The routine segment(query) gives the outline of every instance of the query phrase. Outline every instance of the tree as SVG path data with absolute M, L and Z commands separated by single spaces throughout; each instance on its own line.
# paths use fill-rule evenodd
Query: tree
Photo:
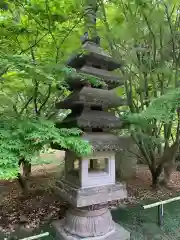
M 101 3 L 102 7 L 109 10 L 103 13 L 104 27 L 110 34 L 109 44 L 113 54 L 116 50 L 115 54 L 119 59 L 124 61 L 124 67 L 120 75 L 125 79 L 125 91 L 121 88 L 117 88 L 117 93 L 126 95 L 128 103 L 129 110 L 131 114 L 125 117 L 125 120 L 131 123 L 131 133 L 139 147 L 142 156 L 144 160 L 148 165 L 152 175 L 152 184 L 157 187 L 163 168 L 165 168 L 165 177 L 169 178 L 170 174 L 168 172 L 172 168 L 174 157 L 178 147 L 179 141 L 179 112 L 177 112 L 179 95 L 178 94 L 180 62 L 179 60 L 180 54 L 180 44 L 178 32 L 180 22 L 179 11 L 179 3 L 175 1 L 162 1 L 158 2 L 154 1 L 132 1 L 113 1 L 114 5 Z M 142 122 L 142 115 L 144 120 Z
M 175 159 L 177 151 L 179 148 L 180 139 L 179 110 L 179 106 L 180 88 L 173 90 L 169 91 L 160 97 L 153 100 L 150 104 L 147 109 L 146 109 L 140 113 L 135 114 L 131 114 L 124 118 L 132 125 L 131 130 L 134 138 L 140 149 L 145 161 L 148 165 L 152 175 L 152 184 L 156 187 L 161 179 L 160 180 L 160 176 L 164 168 L 164 179 L 160 182 L 166 185 L 168 183 Z M 171 125 L 171 132 L 170 132 L 172 139 L 167 142 L 166 134 L 165 130 L 166 125 Z M 173 127 L 177 129 L 174 131 Z M 155 132 L 155 130 L 161 132 Z
M 68 43 L 68 38 L 73 29 L 75 31 L 78 24 L 80 24 L 81 14 L 81 8 L 76 2 L 62 3 L 59 6 L 59 1 L 54 0 L 48 1 L 23 1 L 7 2 L 8 7 L 1 12 L 1 16 L 0 23 L 1 27 L 0 64 L 1 91 L 0 95 L 1 101 L 0 109 L 1 115 L 1 160 L 0 165 L 1 173 L 0 178 L 5 179 L 17 177 L 21 180 L 19 173 L 19 165 L 21 162 L 29 164 L 33 156 L 39 152 L 44 146 L 53 142 L 60 145 L 64 149 L 70 148 L 78 154 L 87 154 L 90 150 L 90 146 L 79 138 L 83 131 L 76 129 L 69 130 L 67 129 L 56 129 L 51 119 L 56 113 L 54 107 L 54 103 L 58 100 L 62 99 L 70 93 L 66 88 L 65 78 L 71 71 L 64 64 L 66 51 L 72 51 L 70 48 L 65 51 L 61 49 Z M 73 43 L 77 39 L 76 34 L 72 33 Z M 57 83 L 59 84 L 59 91 L 57 88 Z M 71 16 L 70 20 L 66 16 Z
M 21 85 L 17 83 L 17 92 L 15 91 L 11 92 L 13 86 L 9 83 L 13 80 L 13 85 L 17 76 L 24 79 L 29 76 L 32 76 L 36 79 L 41 80 L 41 84 L 45 81 L 49 80 L 53 85 L 53 76 L 52 71 L 48 72 L 48 68 L 39 64 L 30 63 L 26 58 L 12 55 L 14 56 L 3 56 L 1 63 L 10 66 L 11 71 L 2 76 L 6 79 L 2 85 L 2 90 L 4 90 L 2 97 L 5 105 L 1 104 L 1 111 L 2 115 L 1 124 L 1 162 L 0 166 L 1 172 L 0 178 L 8 178 L 18 176 L 19 181 L 24 190 L 26 190 L 26 185 L 23 181 L 19 173 L 19 166 L 22 161 L 25 166 L 29 167 L 28 163 L 31 163 L 31 159 L 42 150 L 45 145 L 53 143 L 58 144 L 61 148 L 74 150 L 78 154 L 86 154 L 91 151 L 89 145 L 83 142 L 79 137 L 82 131 L 75 129 L 67 130 L 69 129 L 62 129 L 58 130 L 50 120 L 44 120 L 49 118 L 47 110 L 43 108 L 49 99 L 45 98 L 41 103 L 41 98 L 37 98 L 42 92 L 38 92 L 39 95 L 35 95 L 38 90 L 31 88 L 32 84 L 28 79 L 27 83 L 30 89 L 25 89 Z M 27 97 L 27 101 L 24 105 L 20 104 L 18 105 L 18 93 L 21 88 L 21 93 L 20 97 Z M 13 74 L 13 68 L 16 68 L 15 79 Z M 12 96 L 8 96 L 8 89 Z M 10 75 L 14 77 L 11 80 Z M 23 96 L 23 89 L 25 91 Z M 17 103 L 14 104 L 16 99 Z M 11 99 L 11 102 L 7 101 Z M 7 153 L 9 157 L 6 157 Z
M 58 100 L 62 99 L 69 94 L 65 79 L 68 74 L 78 74 L 64 65 L 70 53 L 77 49 L 80 44 L 80 37 L 84 31 L 84 24 L 83 19 L 85 15 L 85 31 L 88 31 L 89 38 L 97 37 L 97 30 L 102 39 L 101 43 L 104 48 L 109 49 L 114 57 L 124 63 L 123 69 L 117 73 L 125 80 L 125 88 L 117 87 L 117 94 L 126 96 L 128 101 L 128 107 L 123 109 L 130 115 L 124 116 L 127 123 L 131 125 L 130 131 L 139 147 L 141 154 L 151 170 L 154 186 L 158 183 L 162 170 L 167 162 L 172 166 L 173 158 L 168 160 L 163 157 L 173 150 L 172 157 L 177 150 L 179 131 L 179 120 L 175 115 L 178 106 L 177 102 L 178 94 L 174 92 L 179 85 L 179 37 L 178 33 L 179 27 L 179 4 L 175 0 L 171 1 L 127 1 L 103 1 L 87 0 L 82 5 L 80 1 L 72 0 L 67 2 L 55 0 L 41 1 L 7 1 L 8 6 L 1 11 L 0 25 L 1 29 L 0 60 L 1 98 L 0 112 L 4 119 L 10 118 L 25 121 L 29 118 L 38 122 L 42 118 L 48 120 L 55 116 L 54 103 Z M 159 107 L 165 98 L 168 105 L 168 121 L 163 117 L 167 115 L 167 109 Z M 119 108 L 115 111 L 122 119 L 122 114 Z M 144 119 L 139 127 L 137 119 Z M 98 4 L 97 18 L 95 22 L 95 13 Z M 98 81 L 90 76 L 90 81 Z M 56 87 L 58 83 L 59 92 Z

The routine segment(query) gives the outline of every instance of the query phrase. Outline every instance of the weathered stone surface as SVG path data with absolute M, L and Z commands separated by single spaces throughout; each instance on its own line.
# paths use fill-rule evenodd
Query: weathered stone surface
M 110 201 L 127 198 L 127 194 L 126 185 L 123 183 L 118 183 L 111 185 L 100 186 L 98 187 L 86 188 L 82 189 L 77 187 L 72 186 L 72 185 L 63 179 L 62 180 L 57 182 L 57 192 L 61 197 L 67 201 L 72 205 L 75 207 L 82 207 L 101 203 L 105 201 Z
M 90 133 L 86 133 L 83 135 L 82 136 L 83 139 L 88 141 L 93 147 L 94 152 L 99 151 L 112 151 L 116 152 L 122 150 L 129 145 L 130 146 L 132 142 L 132 138 L 127 137 L 119 137 L 112 133 L 108 133 L 102 132 L 99 133 L 94 132 Z
M 104 69 L 99 69 L 89 66 L 85 66 L 81 68 L 80 71 L 86 74 L 94 75 L 95 76 L 101 79 L 103 79 L 103 81 L 107 84 L 112 84 L 113 88 L 117 86 L 123 85 L 124 83 L 124 82 L 122 79 L 121 81 L 119 76 L 114 74 L 109 71 L 103 70 Z
M 65 165 L 65 175 L 64 180 L 68 181 L 73 186 L 80 188 L 80 189 L 89 188 L 100 186 L 110 185 L 115 184 L 115 156 L 114 152 L 95 152 L 88 156 L 82 157 L 78 157 L 72 152 L 68 151 L 66 152 Z M 89 168 L 90 166 L 91 164 L 91 168 Z
M 57 102 L 56 104 L 56 108 L 59 109 L 70 109 L 74 107 L 75 106 L 82 106 L 80 105 L 87 106 L 102 106 L 102 107 L 107 109 L 111 108 L 116 107 L 127 105 L 127 100 L 117 96 L 117 94 L 115 94 L 114 90 L 108 90 L 92 88 L 87 87 L 83 87 L 81 90 L 77 91 L 75 91 L 68 96 L 63 102 Z
M 114 226 L 114 223 L 113 223 L 111 214 L 108 208 L 99 208 L 101 209 L 94 210 L 82 209 L 84 210 L 78 209 L 69 209 L 64 220 L 64 230 L 72 235 L 75 235 L 79 237 L 86 237 L 101 236 L 106 234 L 113 230 Z
M 109 233 L 104 236 L 94 237 L 88 238 L 90 237 L 85 238 L 81 238 L 74 235 L 75 236 L 72 236 L 66 232 L 64 231 L 63 226 L 63 220 L 60 221 L 56 222 L 55 222 L 52 224 L 55 231 L 55 234 L 56 240 L 130 240 L 130 233 L 121 226 L 115 223 L 115 228 Z
M 73 55 L 75 56 L 71 57 L 67 64 L 71 67 L 74 68 L 79 69 L 83 66 L 88 62 L 92 62 L 94 65 L 98 66 L 102 66 L 109 71 L 115 70 L 121 66 L 121 64 L 117 63 L 112 57 L 99 46 L 97 44 L 90 42 L 86 42 L 82 47 L 79 54 Z
M 107 206 L 103 205 L 98 208 L 94 210 L 84 209 L 68 209 L 66 216 L 63 220 L 54 222 L 53 225 L 56 235 L 56 239 L 67 240 L 78 240 L 82 239 L 87 240 L 114 240 L 118 239 L 125 240 L 129 240 L 130 236 L 129 232 L 124 229 L 113 221 L 110 211 Z
M 122 127 L 122 121 L 111 112 L 107 112 L 94 110 L 95 111 L 91 110 L 92 111 L 82 111 L 82 112 L 79 116 L 79 113 L 71 114 L 69 114 L 67 118 L 62 122 L 65 124 L 73 124 L 80 128 L 99 128 L 104 129 L 102 128 L 109 129 L 117 129 L 121 127 Z

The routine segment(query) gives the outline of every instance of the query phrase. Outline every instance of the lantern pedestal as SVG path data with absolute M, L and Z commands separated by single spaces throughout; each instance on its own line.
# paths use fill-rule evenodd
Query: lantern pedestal
M 75 208 L 81 208 L 83 207 L 95 205 L 108 202 L 127 198 L 127 194 L 126 185 L 122 183 L 118 183 L 114 184 L 95 187 L 84 188 L 80 188 L 73 186 L 64 179 L 60 180 L 62 181 L 57 181 L 56 187 L 57 191 L 57 194 Z
M 130 233 L 123 228 L 112 220 L 112 217 L 107 205 L 96 205 L 91 208 L 89 207 L 80 209 L 72 208 L 67 211 L 66 217 L 62 220 L 52 223 L 55 230 L 55 236 L 57 240 L 81 240 L 79 239 L 88 240 L 130 240 Z
M 53 227 L 55 231 L 55 235 L 57 240 L 78 240 L 82 239 L 87 240 L 130 240 L 130 233 L 123 228 L 119 225 L 115 223 L 112 219 L 111 213 L 108 207 L 108 202 L 114 200 L 123 199 L 127 196 L 126 185 L 122 183 L 118 183 L 101 186 L 82 188 L 76 187 L 71 184 L 64 179 L 57 182 L 57 191 L 61 197 L 70 203 L 71 207 L 67 212 L 64 219 L 53 223 Z

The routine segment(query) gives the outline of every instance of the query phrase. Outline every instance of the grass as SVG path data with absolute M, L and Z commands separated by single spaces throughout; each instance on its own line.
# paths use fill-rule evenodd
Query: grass
M 113 217 L 115 221 L 122 225 L 131 232 L 131 239 L 134 240 L 161 240 L 159 239 L 167 240 L 180 239 L 180 227 L 179 229 L 180 223 L 180 204 L 178 201 L 174 202 L 164 205 L 164 223 L 162 228 L 159 227 L 157 223 L 158 212 L 157 207 L 151 208 L 152 209 L 143 210 L 142 205 L 144 204 L 151 203 L 146 201 L 146 203 L 141 203 L 143 204 L 136 206 L 138 207 L 121 209 L 114 211 L 113 212 Z

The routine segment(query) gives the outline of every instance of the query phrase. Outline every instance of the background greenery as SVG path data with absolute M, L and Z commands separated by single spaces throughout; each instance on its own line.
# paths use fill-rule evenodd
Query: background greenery
M 128 104 L 125 108 L 112 109 L 120 119 L 124 119 L 126 127 L 139 147 L 142 160 L 148 165 L 152 175 L 152 184 L 156 187 L 159 183 L 161 174 L 164 168 L 164 182 L 168 181 L 179 144 L 179 78 L 180 52 L 179 25 L 180 19 L 179 1 L 172 0 L 154 1 L 147 0 L 125 1 L 117 1 L 89 0 L 79 1 L 75 0 L 61 1 L 54 0 L 8 1 L 1 1 L 0 20 L 0 111 L 1 115 L 0 152 L 1 157 L 0 164 L 0 178 L 7 178 L 16 177 L 19 170 L 20 160 L 24 163 L 30 163 L 35 154 L 42 150 L 45 145 L 49 145 L 54 141 L 64 148 L 72 148 L 80 154 L 86 154 L 91 151 L 90 147 L 77 136 L 82 133 L 78 129 L 66 130 L 57 130 L 53 124 L 55 118 L 67 113 L 61 110 L 57 111 L 54 107 L 54 103 L 64 99 L 70 93 L 65 80 L 68 75 L 76 74 L 74 70 L 66 67 L 66 61 L 80 46 L 80 38 L 86 29 L 97 29 L 92 33 L 98 33 L 101 37 L 101 46 L 111 53 L 114 58 L 123 63 L 121 70 L 116 70 L 120 78 L 124 79 L 124 87 L 119 87 L 113 91 L 119 95 L 127 98 Z M 85 9 L 89 6 L 96 6 L 98 5 L 96 25 L 91 22 Z M 116 134 L 122 134 L 122 130 L 118 130 Z M 89 76 L 90 81 L 96 80 Z

